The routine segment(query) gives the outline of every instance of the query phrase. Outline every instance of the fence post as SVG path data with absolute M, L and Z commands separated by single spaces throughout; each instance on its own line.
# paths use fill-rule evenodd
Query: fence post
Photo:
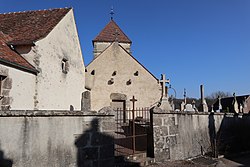
M 134 115 L 135 109 L 135 101 L 136 103 L 137 99 L 135 99 L 134 95 L 132 99 L 129 100 L 132 102 L 132 108 L 133 106 L 132 111 L 132 124 L 133 128 L 132 133 L 133 147 L 133 154 L 135 154 L 135 148 L 136 150 L 135 146 L 136 142 L 135 144 L 135 113 Z

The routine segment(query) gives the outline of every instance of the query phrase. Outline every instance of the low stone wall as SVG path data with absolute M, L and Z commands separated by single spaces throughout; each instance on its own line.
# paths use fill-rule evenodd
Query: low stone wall
M 14 167 L 42 167 L 46 166 L 51 167 L 63 167 L 61 166 L 74 167 L 108 166 L 113 166 L 114 162 L 114 145 L 113 134 L 115 126 L 114 115 L 106 115 L 94 114 L 90 112 L 64 111 L 7 111 L 5 112 L 0 112 L 0 163 L 11 165 Z
M 250 115 L 240 115 L 217 113 L 208 113 L 174 112 L 170 113 L 154 110 L 151 114 L 151 118 L 153 122 L 152 128 L 153 136 L 154 156 L 156 161 L 175 160 L 181 160 L 200 155 L 204 153 L 210 152 L 214 152 L 215 150 L 224 154 L 226 153 L 221 149 L 230 148 L 232 149 L 229 151 L 236 151 L 231 148 L 249 146 L 248 148 L 250 151 L 250 143 L 249 145 L 250 137 L 249 132 L 246 130 L 250 128 Z M 243 150 L 236 150 L 239 151 L 245 151 Z

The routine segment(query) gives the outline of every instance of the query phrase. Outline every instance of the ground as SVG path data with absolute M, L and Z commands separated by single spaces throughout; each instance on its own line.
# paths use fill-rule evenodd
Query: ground
M 204 157 L 196 159 L 183 161 L 175 161 L 163 163 L 154 164 L 147 166 L 150 167 L 205 167 L 203 166 L 210 167 L 245 167 L 250 166 L 250 154 L 245 154 L 247 155 L 241 155 L 228 158 L 221 158 L 214 160 L 208 158 L 204 158 Z

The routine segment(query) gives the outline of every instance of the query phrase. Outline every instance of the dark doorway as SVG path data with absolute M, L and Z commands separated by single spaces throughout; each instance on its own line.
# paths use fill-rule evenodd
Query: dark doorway
M 125 124 L 126 120 L 126 111 L 125 113 L 126 105 L 126 101 L 124 100 L 112 100 L 111 105 L 111 107 L 114 109 L 112 110 L 119 111 L 117 110 L 122 111 L 124 112 L 116 112 L 117 116 L 116 114 L 116 118 L 120 119 L 121 121 L 122 119 Z

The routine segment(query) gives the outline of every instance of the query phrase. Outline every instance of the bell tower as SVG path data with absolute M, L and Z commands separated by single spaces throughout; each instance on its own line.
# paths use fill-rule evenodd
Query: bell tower
M 93 43 L 94 51 L 93 49 L 94 59 L 107 48 L 110 44 L 114 42 L 118 42 L 127 52 L 131 53 L 131 46 L 132 42 L 125 34 L 116 23 L 113 19 L 113 11 L 111 11 L 111 19 L 110 21 L 104 28 L 95 38 L 92 42 Z

